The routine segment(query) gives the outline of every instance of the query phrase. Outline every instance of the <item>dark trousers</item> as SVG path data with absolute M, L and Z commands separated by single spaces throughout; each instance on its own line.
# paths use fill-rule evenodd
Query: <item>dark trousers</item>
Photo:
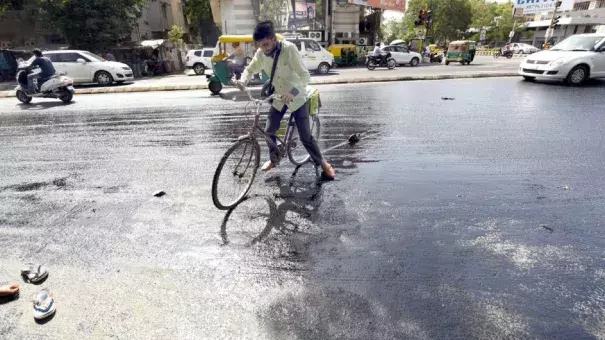
M 315 138 L 311 135 L 309 113 L 309 103 L 307 102 L 301 107 L 292 113 L 291 114 L 295 120 L 299 135 L 301 141 L 314 163 L 319 166 L 323 163 L 323 158 Z M 272 106 L 268 114 L 265 131 L 271 136 L 273 143 L 276 143 L 276 139 L 275 134 L 279 128 L 284 115 L 286 111 L 285 107 L 281 112 L 276 109 Z M 278 152 L 272 143 L 268 143 L 270 154 L 270 158 L 273 163 L 277 163 L 278 157 Z

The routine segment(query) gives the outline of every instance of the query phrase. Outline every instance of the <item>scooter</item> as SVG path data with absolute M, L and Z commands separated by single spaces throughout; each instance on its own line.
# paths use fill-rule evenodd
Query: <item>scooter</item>
M 396 59 L 392 58 L 390 51 L 389 53 L 388 51 L 385 55 L 384 53 L 379 56 L 368 56 L 366 65 L 369 70 L 373 70 L 377 67 L 386 67 L 389 69 L 394 69 L 397 65 Z
M 433 63 L 441 63 L 443 60 L 443 56 L 442 54 L 432 53 L 430 55 L 430 62 Z
M 38 85 L 39 80 L 34 80 L 34 87 L 36 92 L 32 94 L 28 94 L 25 89 L 27 88 L 27 75 L 33 73 L 32 67 L 27 65 L 21 64 L 18 68 L 18 72 L 16 78 L 19 85 L 15 88 L 16 92 L 16 96 L 18 100 L 25 104 L 30 103 L 34 97 L 49 98 L 59 99 L 65 103 L 71 102 L 75 91 L 73 85 L 73 80 L 66 76 L 64 72 L 55 75 L 42 82 L 41 86 Z

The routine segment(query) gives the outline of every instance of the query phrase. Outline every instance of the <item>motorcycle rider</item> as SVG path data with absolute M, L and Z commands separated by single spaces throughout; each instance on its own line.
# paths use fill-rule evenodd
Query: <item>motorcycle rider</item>
M 253 34 L 253 38 L 259 48 L 251 61 L 245 69 L 240 80 L 236 81 L 236 86 L 243 91 L 246 84 L 252 79 L 253 75 L 264 71 L 268 74 L 272 73 L 274 59 L 279 52 L 279 61 L 274 74 L 272 86 L 275 92 L 280 98 L 274 100 L 267 118 L 266 130 L 275 144 L 276 139 L 275 134 L 280 127 L 280 123 L 287 109 L 290 110 L 295 119 L 297 128 L 303 145 L 316 165 L 321 166 L 323 171 L 323 175 L 329 179 L 334 179 L 334 169 L 322 155 L 317 143 L 310 130 L 309 117 L 308 85 L 310 78 L 309 72 L 303 61 L 298 49 L 294 43 L 286 41 L 278 41 L 271 21 L 264 21 L 257 24 Z M 278 151 L 272 143 L 268 143 L 270 151 L 270 159 L 262 167 L 262 171 L 268 171 L 276 167 Z
M 56 73 L 51 61 L 46 57 L 44 57 L 40 49 L 34 49 L 33 53 L 35 57 L 29 66 L 30 68 L 36 66 L 40 67 L 40 72 L 32 73 L 27 76 L 27 94 L 36 94 L 37 90 L 34 85 L 34 79 L 48 79 Z
M 374 51 L 373 49 L 372 55 L 378 58 L 380 58 L 382 53 L 382 49 L 380 47 L 380 43 L 376 43 L 375 46 Z

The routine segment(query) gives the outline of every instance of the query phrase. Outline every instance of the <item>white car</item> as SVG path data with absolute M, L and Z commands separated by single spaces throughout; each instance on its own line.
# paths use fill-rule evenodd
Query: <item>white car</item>
M 185 61 L 185 67 L 188 69 L 193 69 L 196 74 L 200 75 L 204 74 L 207 69 L 212 69 L 211 59 L 214 52 L 214 48 L 205 48 L 201 49 L 192 50 L 188 51 Z
M 300 39 L 286 39 L 295 44 L 298 48 L 304 63 L 308 70 L 320 74 L 328 74 L 334 62 L 334 56 L 320 45 L 318 42 L 312 39 L 298 38 Z
M 408 64 L 414 67 L 418 65 L 422 60 L 421 54 L 411 51 L 409 51 L 407 47 L 400 45 L 389 45 L 381 49 L 385 52 L 390 52 L 392 57 L 396 60 L 397 64 L 402 65 Z
M 558 80 L 562 80 L 572 85 L 580 85 L 590 78 L 605 78 L 605 34 L 582 34 L 571 36 L 554 46 L 549 50 L 539 52 L 525 58 L 519 67 L 518 74 L 522 76 L 528 81 L 533 81 L 537 78 Z
M 110 85 L 115 82 L 119 84 L 128 81 L 134 81 L 133 72 L 129 66 L 123 63 L 108 61 L 99 56 L 87 51 L 73 50 L 62 50 L 58 51 L 44 51 L 43 55 L 51 60 L 57 73 L 64 72 L 74 81 L 74 84 L 95 83 L 104 86 Z
M 511 47 L 514 53 L 526 54 L 530 54 L 538 52 L 540 50 L 536 47 L 528 44 L 522 43 L 513 43 Z

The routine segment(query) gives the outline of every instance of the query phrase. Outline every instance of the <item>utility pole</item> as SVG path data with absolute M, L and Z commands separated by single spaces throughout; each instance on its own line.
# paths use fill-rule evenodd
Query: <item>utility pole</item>
M 554 34 L 554 31 L 561 17 L 560 15 L 557 15 L 557 11 L 562 4 L 562 1 L 556 1 L 554 10 L 553 11 L 550 23 L 545 35 L 545 38 L 544 49 L 548 49 L 550 48 L 550 44 L 549 40 L 551 39 Z

